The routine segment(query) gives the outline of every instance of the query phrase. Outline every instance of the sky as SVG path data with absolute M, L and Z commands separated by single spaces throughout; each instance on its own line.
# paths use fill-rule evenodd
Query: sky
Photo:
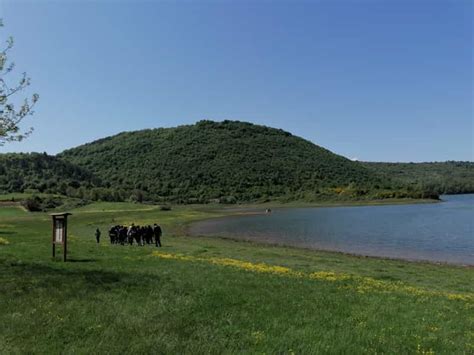
M 15 75 L 27 71 L 33 83 L 18 99 L 36 92 L 41 96 L 34 115 L 24 122 L 24 127 L 34 126 L 34 133 L 26 140 L 0 147 L 0 153 L 37 151 L 55 154 L 69 148 L 124 131 L 191 124 L 202 119 L 245 121 L 283 129 L 349 158 L 367 161 L 421 161 L 474 160 L 473 95 L 473 2 L 469 0 L 399 0 L 229 1 L 140 1 L 0 0 L 0 14 L 5 26 L 0 32 L 1 42 L 12 34 L 16 43 L 9 56 L 16 64 Z

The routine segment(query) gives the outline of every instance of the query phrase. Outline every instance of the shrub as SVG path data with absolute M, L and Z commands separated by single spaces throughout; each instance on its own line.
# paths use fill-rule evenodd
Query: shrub
M 37 196 L 33 196 L 29 198 L 28 198 L 22 202 L 23 207 L 25 207 L 28 211 L 33 212 L 43 211 L 42 203 L 42 199 Z

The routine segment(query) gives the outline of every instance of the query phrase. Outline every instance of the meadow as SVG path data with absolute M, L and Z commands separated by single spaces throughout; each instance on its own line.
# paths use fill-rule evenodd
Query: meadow
M 95 203 L 72 210 L 69 224 L 69 262 L 51 259 L 51 220 L 47 213 L 29 213 L 16 206 L 0 206 L 0 353 L 212 353 L 280 353 L 284 354 L 339 353 L 469 354 L 474 352 L 474 272 L 473 268 L 362 257 L 214 238 L 185 236 L 186 227 L 190 222 L 236 212 L 213 206 L 173 206 L 172 211 L 162 211 L 158 206 L 129 203 Z M 111 224 L 160 224 L 164 229 L 163 248 L 110 245 L 106 231 Z M 98 226 L 103 231 L 100 245 L 95 242 L 94 231 Z

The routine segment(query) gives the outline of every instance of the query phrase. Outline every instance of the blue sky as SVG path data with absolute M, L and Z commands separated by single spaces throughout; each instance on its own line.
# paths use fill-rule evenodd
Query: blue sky
M 370 161 L 419 161 L 474 160 L 472 30 L 473 3 L 469 0 L 406 0 L 264 1 L 42 1 L 2 0 L 0 4 L 0 14 L 5 24 L 0 39 L 13 34 L 16 43 L 10 57 L 16 62 L 16 73 L 27 71 L 33 80 L 30 92 L 38 92 L 41 98 L 34 117 L 25 123 L 35 127 L 35 133 L 27 140 L 2 147 L 0 151 L 44 151 L 54 154 L 68 148 L 123 131 L 190 124 L 202 119 L 234 119 L 282 128 L 347 157 Z

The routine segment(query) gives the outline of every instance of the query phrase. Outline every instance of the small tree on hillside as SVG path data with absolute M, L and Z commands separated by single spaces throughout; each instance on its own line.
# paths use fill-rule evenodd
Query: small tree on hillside
M 30 79 L 25 72 L 22 74 L 21 78 L 12 85 L 7 82 L 9 75 L 15 67 L 14 63 L 8 60 L 8 52 L 12 49 L 14 42 L 10 36 L 6 42 L 6 47 L 0 51 L 0 146 L 3 146 L 6 142 L 19 141 L 26 137 L 32 132 L 32 128 L 22 131 L 19 126 L 24 118 L 34 113 L 33 108 L 40 97 L 34 93 L 30 99 L 26 98 L 19 102 L 16 106 L 12 101 L 13 96 L 23 90 L 30 85 Z M 0 28 L 3 28 L 3 22 L 0 18 Z

